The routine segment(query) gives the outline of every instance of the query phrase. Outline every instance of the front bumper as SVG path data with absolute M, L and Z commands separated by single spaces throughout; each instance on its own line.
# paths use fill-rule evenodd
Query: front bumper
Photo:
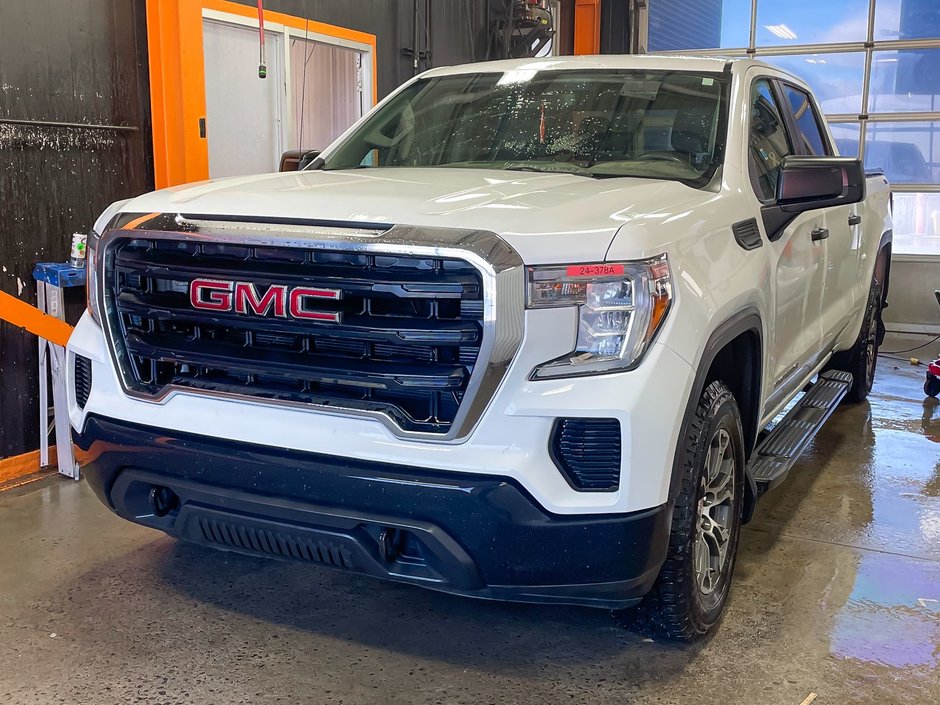
M 550 514 L 570 516 L 626 514 L 648 510 L 667 502 L 677 439 L 694 378 L 693 369 L 664 343 L 653 344 L 640 368 L 627 372 L 570 379 L 529 380 L 533 367 L 572 349 L 577 325 L 575 308 L 526 311 L 524 344 L 471 435 L 462 442 L 434 442 L 400 439 L 376 420 L 323 411 L 247 400 L 186 393 L 175 394 L 159 403 L 133 398 L 124 393 L 101 328 L 86 312 L 69 341 L 69 375 L 76 354 L 91 359 L 93 384 L 84 406 L 78 406 L 72 379 L 69 384 L 69 414 L 72 428 L 82 430 L 90 416 L 106 416 L 142 426 L 164 429 L 167 433 L 209 435 L 224 441 L 334 456 L 352 456 L 357 462 L 374 463 L 511 479 Z M 580 492 L 570 485 L 551 457 L 550 437 L 557 418 L 617 418 L 621 428 L 622 463 L 618 492 Z
M 548 513 L 514 481 L 505 477 L 418 469 L 177 433 L 89 415 L 81 433 L 72 431 L 82 472 L 101 499 L 120 516 L 192 542 L 241 553 L 307 561 L 457 594 L 492 599 L 621 608 L 634 604 L 651 588 L 666 554 L 672 505 L 626 514 L 564 516 Z M 178 498 L 164 516 L 156 516 L 149 496 L 154 486 L 169 488 Z

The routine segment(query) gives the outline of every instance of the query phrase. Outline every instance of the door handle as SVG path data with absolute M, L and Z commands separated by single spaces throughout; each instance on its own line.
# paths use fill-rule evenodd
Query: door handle
M 855 226 L 861 224 L 862 219 L 861 215 L 853 214 L 848 217 L 848 226 Z
M 829 237 L 829 232 L 828 228 L 817 228 L 811 231 L 811 237 L 813 241 L 819 241 L 825 239 Z

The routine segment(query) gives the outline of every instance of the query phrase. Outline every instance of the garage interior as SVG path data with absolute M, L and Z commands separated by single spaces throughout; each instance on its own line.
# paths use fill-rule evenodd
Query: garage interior
M 649 703 L 938 703 L 940 689 L 940 405 L 924 390 L 926 366 L 940 353 L 940 196 L 940 5 L 934 0 L 346 0 L 5 0 L 0 6 L 0 530 L 0 701 L 14 703 Z M 474 600 L 318 566 L 214 551 L 129 523 L 104 507 L 56 438 L 43 405 L 40 360 L 55 364 L 53 343 L 63 344 L 87 308 L 84 287 L 62 284 L 62 311 L 37 297 L 36 264 L 70 262 L 74 233 L 87 233 L 108 204 L 159 189 L 210 179 L 279 171 L 284 154 L 310 160 L 397 88 L 426 69 L 509 58 L 597 55 L 655 54 L 756 59 L 801 76 L 814 92 L 840 152 L 884 173 L 890 183 L 894 224 L 888 301 L 874 387 L 867 400 L 838 409 L 793 468 L 786 483 L 760 499 L 752 521 L 742 526 L 734 582 L 720 626 L 701 641 L 680 645 L 605 609 Z

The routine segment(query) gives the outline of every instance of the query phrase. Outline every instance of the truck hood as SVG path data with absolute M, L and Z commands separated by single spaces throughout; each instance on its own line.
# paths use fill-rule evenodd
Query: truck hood
M 180 213 L 186 215 L 282 218 L 485 229 L 501 235 L 529 264 L 603 260 L 617 230 L 628 222 L 680 206 L 685 202 L 703 197 L 703 193 L 674 181 L 627 178 L 595 179 L 567 174 L 528 173 L 462 168 L 375 168 L 358 170 L 290 172 L 221 179 L 184 185 L 146 194 L 124 204 L 122 211 Z

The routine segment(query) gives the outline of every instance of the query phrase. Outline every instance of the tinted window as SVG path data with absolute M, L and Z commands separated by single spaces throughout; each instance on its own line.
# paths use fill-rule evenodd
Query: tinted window
M 812 155 L 823 156 L 827 155 L 829 151 L 810 99 L 807 93 L 795 87 L 786 84 L 782 87 L 792 110 L 799 132 L 795 137 L 800 144 L 800 151 Z
M 759 197 L 766 200 L 774 198 L 782 159 L 791 152 L 780 110 L 768 80 L 760 79 L 751 84 L 751 108 L 749 134 L 749 167 L 751 180 Z

